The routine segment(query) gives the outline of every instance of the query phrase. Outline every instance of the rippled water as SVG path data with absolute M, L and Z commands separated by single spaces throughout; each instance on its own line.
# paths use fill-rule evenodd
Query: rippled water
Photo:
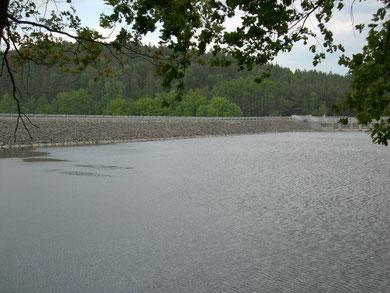
M 369 137 L 362 133 L 287 133 L 229 137 L 131 143 L 114 145 L 40 149 L 48 154 L 38 159 L 25 161 L 21 158 L 0 159 L 0 292 L 281 292 L 390 292 L 390 149 L 372 144 Z

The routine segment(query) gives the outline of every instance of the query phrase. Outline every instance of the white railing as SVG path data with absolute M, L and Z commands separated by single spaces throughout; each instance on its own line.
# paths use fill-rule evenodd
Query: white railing
M 323 116 L 301 115 L 292 115 L 292 119 L 300 121 L 303 123 L 307 123 L 311 129 L 323 131 L 330 131 L 337 130 L 341 131 L 343 129 L 358 129 L 360 130 L 369 128 L 373 125 L 360 125 L 356 117 L 338 116 Z M 340 124 L 340 119 L 348 119 L 347 125 Z
M 88 119 L 101 120 L 278 120 L 293 119 L 289 116 L 284 117 L 278 116 L 249 117 L 211 117 L 177 116 L 122 116 L 100 115 L 74 115 L 52 114 L 25 114 L 31 119 L 54 119 L 61 120 L 59 119 L 70 120 L 84 120 Z M 0 119 L 17 118 L 18 114 L 0 114 Z
M 348 123 L 358 123 L 357 119 L 355 117 L 339 116 L 322 116 L 302 115 L 292 115 L 292 118 L 299 121 L 303 122 L 307 122 L 330 123 L 339 123 L 340 119 L 344 119 L 346 118 L 348 119 Z

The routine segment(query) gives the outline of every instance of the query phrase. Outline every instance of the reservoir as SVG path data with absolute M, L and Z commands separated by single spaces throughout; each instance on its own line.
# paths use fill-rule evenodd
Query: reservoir
M 373 144 L 369 136 L 363 132 L 335 133 L 305 132 L 138 142 L 99 146 L 42 148 L 18 157 L 0 158 L 0 292 L 146 292 L 150 293 L 229 292 L 390 292 L 390 148 Z

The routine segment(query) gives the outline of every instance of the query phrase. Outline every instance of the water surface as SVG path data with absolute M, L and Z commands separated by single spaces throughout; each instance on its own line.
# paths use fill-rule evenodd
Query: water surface
M 390 149 L 373 144 L 365 133 L 285 133 L 228 137 L 130 143 L 114 145 L 37 149 L 44 154 L 34 161 L 34 156 L 0 159 L 0 292 L 390 292 L 390 286 L 390 163 Z

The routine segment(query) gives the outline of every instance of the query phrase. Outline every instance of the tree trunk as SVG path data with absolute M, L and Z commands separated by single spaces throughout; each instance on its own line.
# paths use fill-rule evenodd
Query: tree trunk
M 8 22 L 8 15 L 7 13 L 9 5 L 10 0 L 1 0 L 0 3 L 0 35 L 1 33 L 0 40 L 0 46 L 3 35 L 4 28 L 7 26 Z

